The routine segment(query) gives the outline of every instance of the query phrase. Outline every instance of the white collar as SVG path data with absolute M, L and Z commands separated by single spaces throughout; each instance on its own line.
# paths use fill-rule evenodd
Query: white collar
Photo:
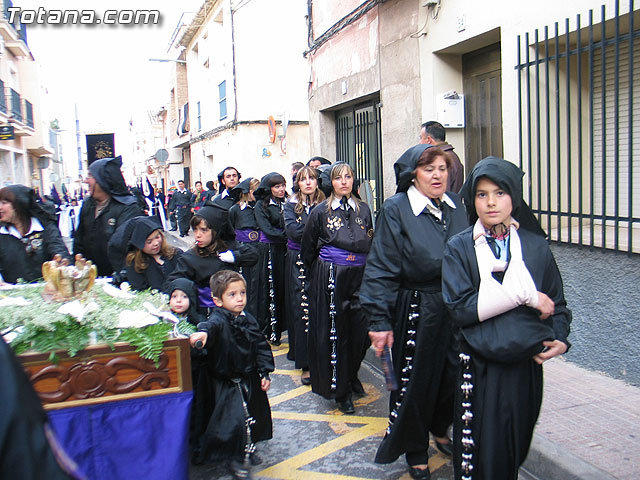
M 335 197 L 331 204 L 331 206 L 332 210 L 336 210 L 340 208 L 341 206 L 341 200 Z M 347 202 L 347 203 L 355 212 L 357 206 L 355 200 L 352 199 L 354 198 L 350 196 Z
M 278 202 L 273 199 L 273 197 L 271 197 L 270 200 L 269 205 L 275 205 L 279 207 L 281 206 L 281 203 Z
M 430 198 L 419 192 L 415 185 L 411 185 L 407 191 L 407 196 L 414 215 L 417 216 L 421 214 L 425 208 L 428 208 L 431 213 L 440 212 L 440 210 L 435 205 Z M 444 193 L 442 199 L 446 204 L 455 209 L 456 205 L 446 193 Z
M 229 197 L 229 192 L 225 187 L 225 190 L 220 194 L 220 198 L 223 199 L 227 197 L 228 195 Z
M 4 224 L 0 229 L 0 234 L 6 234 L 11 235 L 19 239 L 23 238 L 23 237 L 14 225 L 10 224 L 8 228 Z M 35 217 L 31 217 L 31 223 L 29 231 L 23 236 L 26 237 L 32 233 L 36 232 L 45 231 L 40 221 Z

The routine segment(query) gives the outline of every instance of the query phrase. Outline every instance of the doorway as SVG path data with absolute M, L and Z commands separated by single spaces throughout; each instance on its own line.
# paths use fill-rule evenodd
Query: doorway
M 501 58 L 500 43 L 497 43 L 463 55 L 462 59 L 463 79 L 463 87 L 465 95 L 465 171 L 469 172 L 478 161 L 487 156 L 503 157 L 501 91 Z

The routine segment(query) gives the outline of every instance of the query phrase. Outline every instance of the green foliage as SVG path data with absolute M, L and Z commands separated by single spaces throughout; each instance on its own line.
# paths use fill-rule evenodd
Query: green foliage
M 153 291 L 137 292 L 134 298 L 128 299 L 114 298 L 103 292 L 101 284 L 96 284 L 91 291 L 79 299 L 84 306 L 94 301 L 99 307 L 94 311 L 85 314 L 81 320 L 71 316 L 57 312 L 63 303 L 45 301 L 41 296 L 43 285 L 31 285 L 0 291 L 0 298 L 9 297 L 22 297 L 31 302 L 29 306 L 5 306 L 0 309 L 0 331 L 11 330 L 19 332 L 17 337 L 11 342 L 11 346 L 17 354 L 29 351 L 41 353 L 49 353 L 53 362 L 57 362 L 56 352 L 65 351 L 72 357 L 92 343 L 105 343 L 113 347 L 114 342 L 129 342 L 142 357 L 157 361 L 162 350 L 162 346 L 172 329 L 172 324 L 160 323 L 140 328 L 129 328 L 122 330 L 117 328 L 119 315 L 122 310 L 146 311 L 142 303 L 148 302 L 157 308 L 166 309 L 167 305 L 166 295 Z

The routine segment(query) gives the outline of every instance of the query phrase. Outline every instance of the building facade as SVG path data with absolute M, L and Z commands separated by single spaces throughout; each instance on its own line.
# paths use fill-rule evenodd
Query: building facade
M 311 66 L 310 109 L 311 149 L 327 157 L 351 162 L 362 179 L 369 180 L 378 203 L 395 191 L 393 163 L 406 148 L 417 143 L 420 123 L 437 119 L 447 127 L 447 141 L 453 145 L 468 172 L 479 159 L 492 155 L 506 158 L 525 169 L 525 196 L 553 241 L 640 254 L 640 189 L 633 186 L 640 170 L 640 96 L 633 89 L 640 79 L 638 7 L 632 2 L 598 1 L 545 2 L 518 4 L 500 0 L 484 3 L 455 0 L 356 0 L 350 1 L 312 0 L 309 4 L 309 44 L 305 54 Z
M 0 126 L 7 127 L 13 131 L 13 139 L 0 139 L 0 181 L 2 186 L 18 183 L 41 188 L 46 193 L 51 179 L 46 172 L 43 180 L 43 173 L 49 166 L 54 150 L 50 143 L 48 122 L 42 118 L 40 107 L 41 88 L 38 79 L 37 67 L 28 46 L 26 28 L 17 22 L 9 23 L 8 9 L 13 4 L 8 0 L 4 0 L 0 22 Z
M 276 0 L 269 2 L 254 2 L 222 0 L 207 0 L 191 21 L 175 32 L 170 51 L 178 52 L 168 114 L 171 177 L 174 182 L 183 177 L 192 186 L 197 181 L 215 180 L 219 172 L 228 165 L 234 166 L 245 176 L 259 177 L 271 171 L 278 171 L 288 178 L 291 164 L 296 161 L 307 162 L 309 155 L 307 88 L 308 82 L 308 65 L 302 55 L 306 42 L 305 21 L 306 7 L 296 0 Z

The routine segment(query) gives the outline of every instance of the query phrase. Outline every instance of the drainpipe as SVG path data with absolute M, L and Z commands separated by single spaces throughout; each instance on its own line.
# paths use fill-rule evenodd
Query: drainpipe
M 232 5 L 232 0 L 229 0 L 229 4 L 231 21 L 231 31 L 232 53 L 232 61 L 233 81 L 234 103 L 234 110 L 233 125 L 236 126 L 238 117 L 237 112 L 237 108 L 238 104 L 237 99 L 236 73 L 235 52 L 234 27 L 234 11 Z

